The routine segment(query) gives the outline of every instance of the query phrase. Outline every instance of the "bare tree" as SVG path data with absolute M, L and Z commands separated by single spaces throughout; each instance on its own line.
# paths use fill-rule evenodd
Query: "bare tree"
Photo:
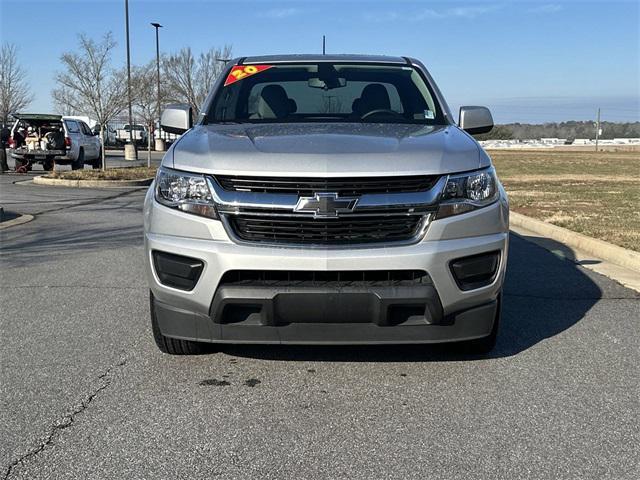
M 224 68 L 223 59 L 229 59 L 232 54 L 232 46 L 226 45 L 222 48 L 212 48 L 206 52 L 201 54 L 196 58 L 193 54 L 190 47 L 184 48 L 178 52 L 164 57 L 162 63 L 163 74 L 169 94 L 167 100 L 190 104 L 195 114 L 203 103 L 212 85 Z
M 170 96 L 170 100 L 180 102 L 189 103 L 193 106 L 196 101 L 195 96 L 195 61 L 190 48 L 184 48 L 176 54 L 171 54 L 163 58 L 162 63 L 163 78 L 168 85 L 171 92 Z
M 67 52 L 60 57 L 64 70 L 57 73 L 55 78 L 58 86 L 52 93 L 56 104 L 65 104 L 76 112 L 81 112 L 95 117 L 100 126 L 100 134 L 102 158 L 102 168 L 106 169 L 104 150 L 104 129 L 108 122 L 121 112 L 127 106 L 127 84 L 122 73 L 115 70 L 111 65 L 111 51 L 117 45 L 110 32 L 105 34 L 101 41 L 97 42 L 83 34 L 79 35 L 79 50 L 75 52 Z
M 147 165 L 150 166 L 152 133 L 157 119 L 157 104 L 158 100 L 157 85 L 157 73 L 155 61 L 152 61 L 145 65 L 140 67 L 134 67 L 132 74 L 132 100 L 135 107 L 136 114 L 144 123 L 147 127 L 149 132 L 148 137 L 148 146 Z M 160 96 L 161 103 L 163 103 L 165 94 L 165 90 L 161 87 Z
M 77 115 L 81 114 L 85 114 L 88 112 L 80 112 L 74 109 L 71 104 L 73 101 L 72 96 L 70 91 L 67 87 L 63 86 L 58 88 L 54 91 L 53 101 L 54 103 L 54 110 L 61 115 L 66 116 Z
M 26 73 L 18 63 L 18 49 L 14 44 L 4 43 L 0 49 L 0 123 L 6 124 L 10 114 L 23 109 L 31 103 L 33 98 L 30 88 L 26 80 Z

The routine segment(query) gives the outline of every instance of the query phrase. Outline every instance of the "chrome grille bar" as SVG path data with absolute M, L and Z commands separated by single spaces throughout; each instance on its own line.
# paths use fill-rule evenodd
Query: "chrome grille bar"
M 336 192 L 322 193 L 333 198 L 354 198 L 353 207 L 343 208 L 336 215 L 317 215 L 312 212 L 295 210 L 302 196 L 295 193 L 282 193 L 278 189 L 258 191 L 232 190 L 226 189 L 213 177 L 207 177 L 212 196 L 225 227 L 232 239 L 238 243 L 311 248 L 339 248 L 346 243 L 350 246 L 397 245 L 414 243 L 422 238 L 436 209 L 447 180 L 447 175 L 433 179 L 430 189 L 422 191 L 405 191 L 353 194 L 353 188 L 347 187 L 343 190 L 351 195 L 341 195 Z M 289 182 L 298 188 L 299 184 L 309 185 L 309 179 L 297 180 L 293 179 Z M 313 184 L 324 185 L 324 179 L 315 179 Z M 361 180 L 355 177 L 352 184 L 358 184 Z M 349 182 L 345 179 L 340 179 L 342 186 Z M 257 176 L 255 183 L 262 186 Z M 392 179 L 389 184 L 397 185 Z
M 269 210 L 284 210 L 293 211 L 298 201 L 298 194 L 262 193 L 224 190 L 216 181 L 209 177 L 208 183 L 218 210 L 222 213 L 228 212 L 235 213 L 245 208 Z M 418 192 L 410 192 L 367 194 L 360 196 L 354 212 L 373 209 L 385 209 L 423 207 L 436 204 L 447 181 L 447 177 L 443 175 L 433 186 L 430 190 Z

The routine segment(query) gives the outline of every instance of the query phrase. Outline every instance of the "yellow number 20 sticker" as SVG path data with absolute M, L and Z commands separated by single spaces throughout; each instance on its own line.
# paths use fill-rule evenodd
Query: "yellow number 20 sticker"
M 235 65 L 231 70 L 225 81 L 224 86 L 230 85 L 238 81 L 260 72 L 273 67 L 270 65 Z

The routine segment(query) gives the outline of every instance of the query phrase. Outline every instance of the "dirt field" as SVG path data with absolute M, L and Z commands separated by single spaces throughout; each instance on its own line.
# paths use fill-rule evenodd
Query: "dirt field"
M 511 208 L 517 212 L 640 252 L 640 152 L 589 152 L 514 150 L 489 150 L 497 171 L 509 195 Z

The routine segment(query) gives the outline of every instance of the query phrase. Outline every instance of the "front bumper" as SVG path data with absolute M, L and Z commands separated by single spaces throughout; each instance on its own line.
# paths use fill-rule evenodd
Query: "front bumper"
M 267 325 L 259 323 L 228 324 L 218 323 L 208 316 L 177 308 L 152 299 L 152 308 L 162 334 L 169 337 L 202 342 L 242 344 L 251 343 L 282 344 L 367 344 L 436 343 L 467 340 L 485 337 L 490 334 L 495 320 L 499 301 L 494 300 L 486 304 L 451 315 L 445 324 L 409 323 L 382 326 L 375 323 L 332 322 L 328 323 L 291 323 L 283 325 Z M 301 309 L 306 306 L 301 302 Z
M 423 240 L 413 245 L 357 248 L 308 249 L 239 245 L 230 239 L 221 222 L 179 212 L 157 204 L 149 194 L 145 206 L 145 235 L 146 267 L 156 317 L 162 334 L 169 337 L 208 342 L 247 343 L 350 343 L 432 343 L 480 338 L 490 334 L 497 311 L 497 299 L 503 283 L 508 247 L 508 207 L 505 199 L 481 210 L 432 222 Z M 425 270 L 430 278 L 430 289 L 417 292 L 328 290 L 260 289 L 256 291 L 220 291 L 220 282 L 225 273 L 240 270 L 263 271 L 346 271 Z M 187 292 L 161 284 L 153 264 L 153 250 L 200 259 L 205 265 L 194 289 Z M 449 266 L 452 260 L 488 252 L 500 252 L 498 271 L 492 282 L 480 288 L 464 291 L 457 285 Z M 440 311 L 436 319 L 413 317 L 398 324 L 386 320 L 386 304 L 406 305 L 408 296 L 417 295 L 419 301 Z M 233 303 L 234 299 L 261 306 L 260 313 L 238 323 L 221 320 L 220 297 Z M 353 320 L 364 308 L 371 312 L 371 321 Z M 323 316 L 313 315 L 323 304 L 331 306 Z

